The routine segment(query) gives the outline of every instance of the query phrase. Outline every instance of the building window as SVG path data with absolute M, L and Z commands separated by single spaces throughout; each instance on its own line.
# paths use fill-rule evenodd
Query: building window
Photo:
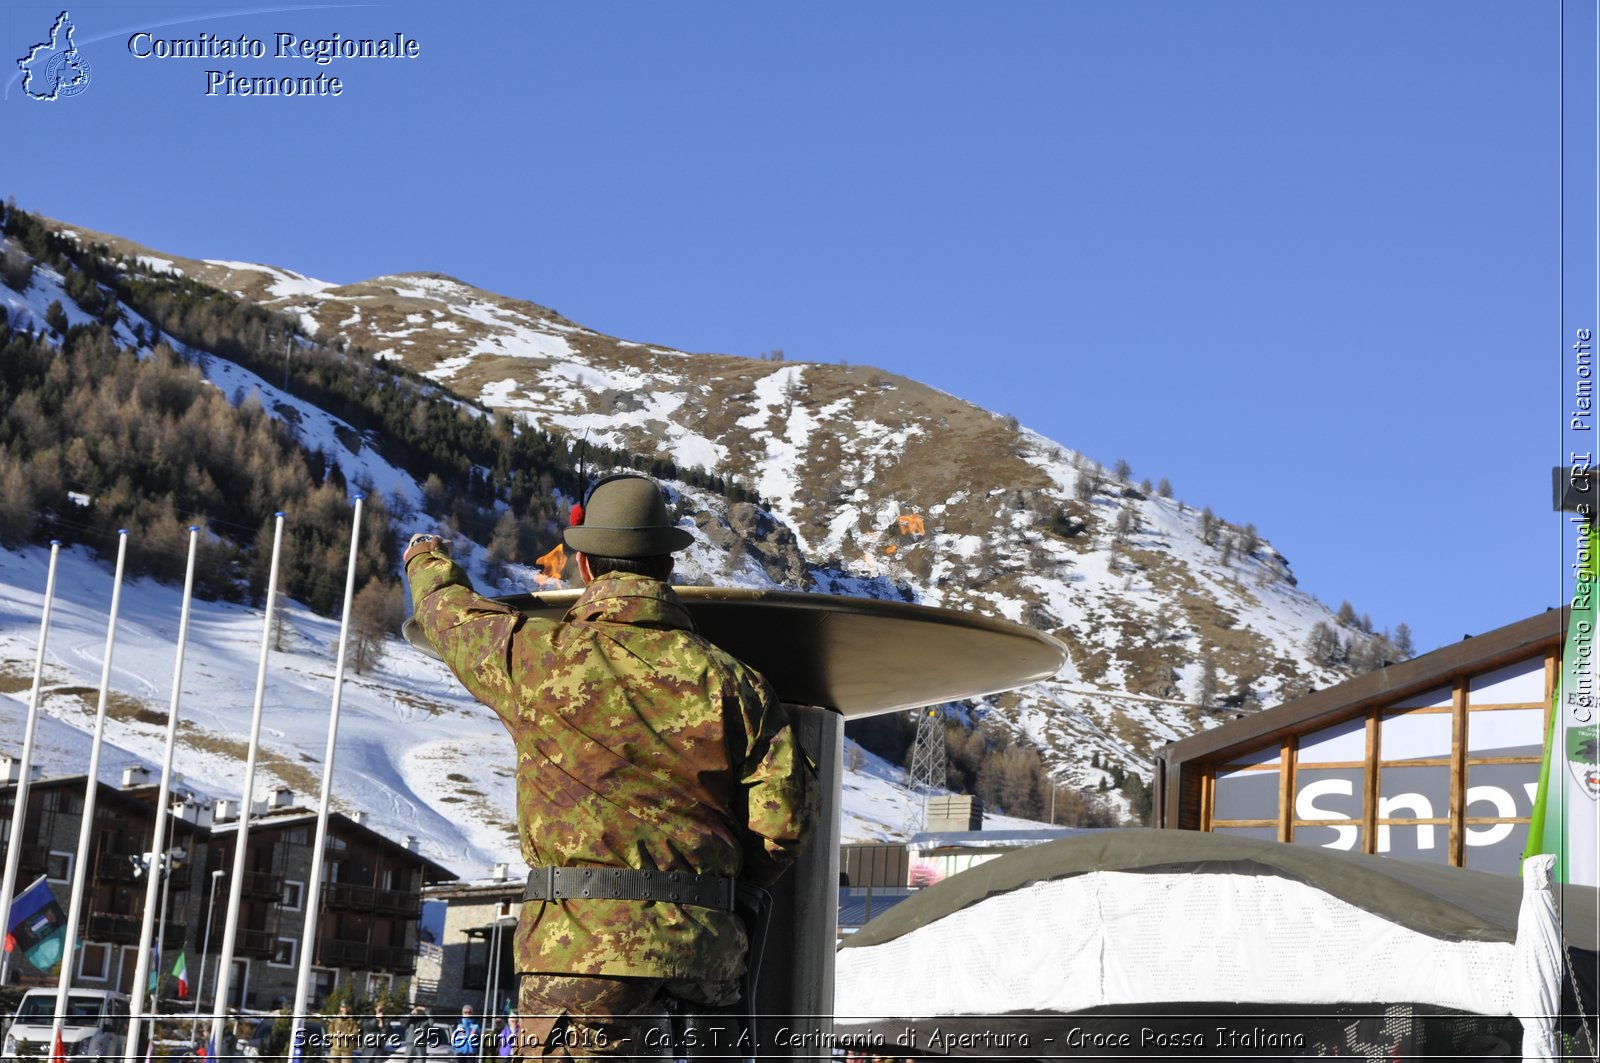
M 105 944 L 85 943 L 80 950 L 79 957 L 78 977 L 84 980 L 105 982 L 109 977 L 110 957 L 110 948 Z
M 391 868 L 384 868 L 380 874 L 380 878 L 379 889 L 386 891 L 393 891 L 395 888 L 395 871 Z
M 228 1003 L 236 1008 L 241 1008 L 247 996 L 250 968 L 250 963 L 248 959 L 236 957 L 232 962 L 232 972 L 229 982 Z
M 312 967 L 312 997 L 311 1004 L 315 1007 L 320 1008 L 327 997 L 337 986 L 337 971 L 332 969 Z
M 310 836 L 308 828 L 304 826 L 299 826 L 286 831 L 283 836 L 287 844 L 303 846 L 310 844 Z
M 268 961 L 270 966 L 283 967 L 295 967 L 297 962 L 297 939 L 286 937 L 275 938 L 272 958 Z
M 70 881 L 72 877 L 74 854 L 69 852 L 55 851 L 50 851 L 47 858 L 46 871 L 47 878 L 52 881 L 65 882 Z
M 82 796 L 60 789 L 51 789 L 41 797 L 41 808 L 47 812 L 71 814 L 81 814 L 83 805 Z
M 283 909 L 291 911 L 301 911 L 303 906 L 304 883 L 297 880 L 285 880 L 282 895 L 280 902 Z
M 1548 718 L 1550 677 L 1558 673 L 1557 658 L 1539 655 L 1370 709 L 1358 716 L 1285 739 L 1282 744 L 1250 754 L 1236 754 L 1210 768 L 1204 784 L 1201 829 L 1265 838 L 1285 830 L 1292 843 L 1372 853 L 1431 863 L 1456 865 L 1516 875 L 1527 836 Z
M 1297 748 L 1290 836 L 1293 843 L 1362 852 L 1362 819 L 1368 739 L 1366 718 L 1360 717 L 1300 737 Z

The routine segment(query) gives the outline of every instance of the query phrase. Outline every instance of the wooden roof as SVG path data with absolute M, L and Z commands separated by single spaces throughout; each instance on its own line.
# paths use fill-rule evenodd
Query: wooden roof
M 1262 711 L 1167 745 L 1159 756 L 1170 764 L 1196 760 L 1216 760 L 1221 753 L 1265 746 L 1290 734 L 1302 734 L 1359 715 L 1368 709 L 1398 701 L 1450 683 L 1463 676 L 1479 674 L 1559 648 L 1564 634 L 1567 610 L 1552 610 L 1444 647 Z

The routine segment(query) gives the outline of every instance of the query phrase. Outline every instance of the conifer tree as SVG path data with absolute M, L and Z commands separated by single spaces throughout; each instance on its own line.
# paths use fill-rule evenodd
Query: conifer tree
M 1218 676 L 1215 658 L 1211 651 L 1207 650 L 1202 656 L 1200 663 L 1200 671 L 1195 704 L 1202 708 L 1214 708 L 1218 693 Z
M 1330 666 L 1338 662 L 1341 656 L 1341 648 L 1338 637 L 1332 626 L 1324 621 L 1319 621 L 1312 628 L 1307 638 L 1306 651 L 1311 660 L 1318 665 Z
M 1395 629 L 1393 639 L 1394 650 L 1399 660 L 1408 660 L 1416 656 L 1411 629 L 1405 622 L 1400 622 Z
M 1254 524 L 1250 523 L 1245 526 L 1240 536 L 1237 547 L 1241 555 L 1252 556 L 1260 545 L 1259 535 Z

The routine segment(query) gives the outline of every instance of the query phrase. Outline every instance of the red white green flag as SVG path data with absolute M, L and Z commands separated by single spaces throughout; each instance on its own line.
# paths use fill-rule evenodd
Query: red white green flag
M 1600 581 L 1596 581 L 1600 555 L 1594 520 L 1582 520 L 1576 580 L 1548 740 L 1545 747 L 1525 857 L 1548 852 L 1556 855 L 1555 880 L 1572 884 L 1600 886 L 1600 716 L 1597 712 L 1596 668 L 1597 624 L 1600 620 Z
M 173 974 L 177 983 L 177 995 L 179 999 L 187 999 L 189 992 L 189 982 L 187 974 L 186 958 L 184 953 L 180 952 L 173 969 Z

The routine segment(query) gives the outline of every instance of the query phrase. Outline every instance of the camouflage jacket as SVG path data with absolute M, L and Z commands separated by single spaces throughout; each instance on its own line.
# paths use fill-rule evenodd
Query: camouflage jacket
M 815 770 L 798 748 L 786 713 L 761 675 L 695 634 L 690 615 L 666 583 L 633 574 L 611 574 L 594 579 L 561 621 L 537 620 L 475 593 L 461 568 L 427 544 L 408 552 L 406 566 L 417 622 L 467 689 L 498 714 L 516 744 L 519 835 L 528 866 L 596 866 L 681 871 L 769 882 L 796 856 L 810 826 Z M 518 971 L 727 980 L 741 973 L 747 940 L 737 915 L 707 907 L 627 900 L 579 899 L 524 903 L 516 937 Z
M 325 1018 L 329 1047 L 334 1053 L 348 1055 L 356 1047 L 359 1037 L 359 1024 L 353 1016 L 339 1014 Z

